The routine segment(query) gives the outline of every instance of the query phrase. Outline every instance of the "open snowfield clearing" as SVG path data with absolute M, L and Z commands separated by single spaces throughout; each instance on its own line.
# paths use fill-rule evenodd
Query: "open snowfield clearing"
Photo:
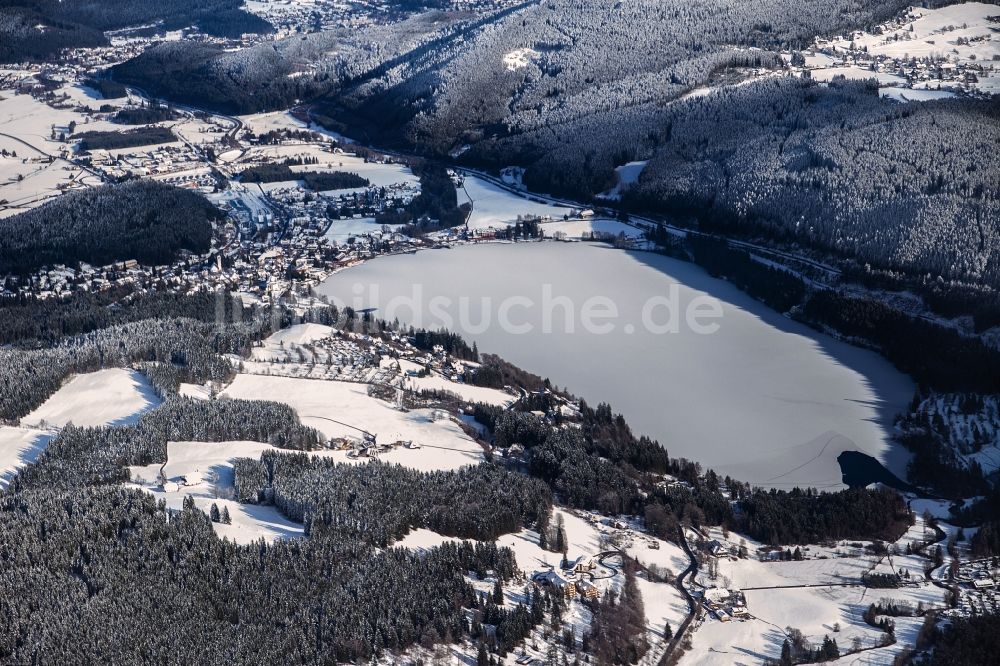
M 689 559 L 681 547 L 673 543 L 647 535 L 642 535 L 641 538 L 636 538 L 629 546 L 624 549 L 627 554 L 635 559 L 641 564 L 648 567 L 657 567 L 662 572 L 668 571 L 675 576 L 683 571 L 689 565 Z M 658 548 L 650 548 L 649 543 L 655 543 Z
M 74 376 L 43 404 L 20 421 L 23 426 L 63 427 L 71 423 L 77 426 L 114 426 L 134 423 L 141 414 L 158 406 L 162 402 L 143 374 L 133 370 L 115 368 Z
M 202 400 L 208 400 L 211 396 L 211 387 L 204 385 L 181 383 L 178 388 L 178 394 L 183 397 L 185 397 Z
M 639 229 L 616 220 L 601 218 L 565 220 L 544 223 L 540 225 L 547 237 L 574 239 L 591 238 L 596 234 L 601 235 L 609 234 L 615 236 L 622 234 L 628 237 L 641 237 L 642 233 Z
M 264 361 L 284 357 L 287 350 L 294 346 L 310 344 L 330 337 L 334 331 L 331 327 L 312 323 L 294 325 L 276 332 L 263 341 L 263 346 L 252 348 L 251 359 Z
M 0 426 L 0 490 L 6 489 L 11 479 L 19 468 L 34 461 L 43 450 L 51 438 L 50 434 L 42 431 L 24 428 Z
M 859 584 L 862 575 L 876 564 L 878 558 L 874 556 L 865 557 L 836 557 L 783 562 L 764 562 L 754 559 L 746 559 L 734 561 L 724 559 L 719 562 L 719 573 L 729 579 L 732 586 L 740 589 L 764 587 L 839 584 Z
M 444 536 L 431 530 L 424 528 L 418 528 L 412 530 L 405 536 L 393 544 L 394 547 L 404 547 L 419 552 L 425 552 L 446 543 L 460 542 L 463 540 L 453 537 Z
M 534 216 L 542 218 L 560 219 L 575 212 L 570 208 L 556 206 L 534 201 L 511 193 L 487 181 L 469 175 L 465 177 L 464 186 L 458 189 L 458 205 L 472 201 L 473 211 L 468 223 L 469 229 L 492 228 L 504 228 L 517 222 L 518 216 Z
M 894 85 L 906 83 L 906 78 L 885 72 L 877 72 L 859 67 L 853 66 L 848 67 L 832 67 L 814 70 L 810 74 L 812 79 L 823 82 L 830 82 L 834 77 L 842 76 L 848 79 L 859 80 L 876 79 L 881 85 Z
M 395 234 L 403 225 L 385 225 L 377 223 L 374 218 L 352 218 L 348 219 L 332 220 L 325 237 L 341 245 L 347 244 L 350 238 L 367 234 L 371 234 L 377 237 L 382 237 L 386 232 Z
M 544 377 L 551 377 L 593 405 L 604 400 L 623 413 L 635 432 L 655 437 L 674 456 L 697 460 L 705 467 L 755 485 L 780 488 L 810 486 L 825 489 L 844 488 L 837 456 L 844 450 L 859 450 L 875 457 L 902 477 L 910 455 L 891 439 L 892 420 L 912 399 L 913 383 L 875 353 L 842 343 L 774 312 L 725 281 L 712 278 L 699 267 L 651 253 L 618 250 L 596 243 L 465 244 L 448 250 L 382 257 L 336 273 L 317 290 L 339 305 L 376 309 L 376 315 L 433 330 L 443 326 L 462 334 L 470 343 Z M 714 333 L 700 334 L 687 324 L 686 312 L 700 301 L 719 305 Z M 584 328 L 583 313 L 598 297 L 612 304 L 611 316 L 594 320 L 600 326 Z M 392 308 L 401 299 L 415 306 Z
M 385 462 L 396 463 L 422 471 L 452 470 L 484 460 L 482 448 L 451 419 L 430 420 L 434 410 L 422 409 L 401 412 L 384 402 L 367 395 L 367 384 L 242 374 L 221 394 L 232 398 L 283 402 L 296 410 L 303 424 L 317 428 L 326 438 L 343 438 L 362 439 L 362 430 L 376 434 L 380 444 L 409 440 L 423 448 L 415 449 L 396 447 L 378 457 Z M 343 462 L 365 462 L 364 458 L 350 459 L 345 451 L 330 452 L 330 457 Z
M 515 397 L 500 390 L 461 383 L 452 382 L 438 375 L 430 375 L 425 377 L 410 377 L 405 380 L 405 387 L 416 390 L 430 390 L 443 391 L 458 395 L 463 400 L 470 402 L 480 402 L 500 406 L 507 406 L 514 401 Z
M 275 507 L 239 503 L 233 500 L 234 492 L 233 462 L 242 457 L 258 459 L 263 451 L 276 449 L 272 445 L 257 442 L 235 441 L 230 442 L 168 442 L 167 462 L 163 467 L 163 473 L 167 480 L 180 486 L 175 492 L 167 492 L 159 484 L 160 464 L 128 468 L 134 485 L 150 493 L 157 499 L 163 499 L 170 509 L 181 510 L 185 496 L 192 496 L 198 508 L 209 514 L 212 503 L 216 503 L 221 511 L 225 507 L 230 512 L 231 524 L 212 523 L 218 535 L 240 543 L 250 543 L 262 538 L 269 542 L 279 538 L 303 537 L 303 526 L 287 519 Z
M 507 53 L 503 57 L 503 61 L 506 67 L 510 72 L 527 66 L 540 56 L 538 52 L 530 48 L 520 48 Z
M 895 590 L 875 590 L 858 586 L 805 588 L 747 591 L 746 596 L 749 611 L 754 620 L 722 622 L 708 616 L 693 634 L 693 649 L 681 663 L 718 665 L 743 664 L 758 664 L 766 657 L 775 658 L 779 655 L 787 627 L 798 628 L 813 645 L 819 645 L 827 634 L 836 641 L 842 653 L 851 650 L 856 638 L 861 648 L 871 648 L 880 643 L 882 631 L 865 623 L 862 615 L 871 603 L 878 603 L 882 598 L 902 599 L 914 606 L 922 600 L 925 605 L 942 606 L 943 590 L 924 582 L 920 587 Z M 903 647 L 914 644 L 923 618 L 895 617 L 898 644 L 883 649 L 867 651 L 836 663 L 881 665 L 890 666 Z M 834 629 L 839 623 L 840 631 Z
M 638 182 L 640 176 L 647 164 L 646 160 L 629 162 L 615 168 L 616 180 L 614 187 L 596 196 L 607 199 L 616 200 L 620 199 L 622 193 L 633 185 Z
M 903 102 L 927 101 L 954 97 L 956 93 L 946 90 L 937 90 L 927 89 L 887 87 L 889 88 L 880 88 L 879 93 L 881 97 Z
M 642 578 L 637 578 L 638 587 L 642 596 L 647 623 L 647 633 L 651 642 L 663 642 L 665 625 L 669 622 L 674 633 L 687 616 L 689 609 L 687 602 L 681 591 L 671 584 L 665 583 L 655 583 Z

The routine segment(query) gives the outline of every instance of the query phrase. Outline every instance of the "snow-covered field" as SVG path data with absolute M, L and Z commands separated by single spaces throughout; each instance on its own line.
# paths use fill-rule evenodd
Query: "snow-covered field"
M 541 55 L 533 49 L 527 48 L 520 48 L 507 53 L 503 57 L 503 61 L 507 69 L 511 71 L 525 67 L 532 63 L 532 62 Z
M 362 430 L 376 434 L 380 444 L 409 440 L 423 448 L 417 449 L 398 447 L 380 455 L 380 459 L 424 471 L 452 470 L 484 460 L 483 449 L 450 418 L 431 418 L 434 410 L 420 409 L 402 412 L 385 402 L 367 395 L 367 384 L 240 374 L 221 395 L 233 398 L 282 401 L 294 408 L 304 424 L 316 428 L 328 438 L 362 439 Z M 331 452 L 331 457 L 344 462 L 362 462 L 366 459 L 350 459 L 345 451 Z
M 934 540 L 933 531 L 925 531 L 920 517 L 892 546 L 899 553 L 888 558 L 873 555 L 850 541 L 826 546 L 814 545 L 800 547 L 806 559 L 788 562 L 777 561 L 761 562 L 754 557 L 760 544 L 735 534 L 725 537 L 719 529 L 711 529 L 708 536 L 732 548 L 743 542 L 751 553 L 748 559 L 718 558 L 718 576 L 712 579 L 703 565 L 699 573 L 699 583 L 704 586 L 743 589 L 750 616 L 748 620 L 723 622 L 708 613 L 693 633 L 693 649 L 682 663 L 701 664 L 760 663 L 765 657 L 775 658 L 780 652 L 788 626 L 800 630 L 811 644 L 819 645 L 827 635 L 836 640 L 842 654 L 850 650 L 863 649 L 861 653 L 837 663 L 859 663 L 890 666 L 904 646 L 912 646 L 923 621 L 922 617 L 895 617 L 897 645 L 880 648 L 883 631 L 864 622 L 863 615 L 869 605 L 890 600 L 901 606 L 933 608 L 943 608 L 945 590 L 923 579 L 923 567 L 930 561 L 917 555 L 904 555 L 906 548 Z M 860 577 L 866 572 L 900 572 L 905 569 L 910 575 L 910 582 L 897 589 L 872 589 L 864 586 Z M 740 662 L 739 655 L 753 659 Z
M 125 425 L 135 422 L 141 414 L 158 406 L 161 402 L 144 376 L 137 371 L 115 368 L 74 376 L 43 404 L 21 420 L 22 425 L 36 427 L 62 427 L 71 423 L 77 426 Z
M 129 468 L 132 484 L 149 492 L 158 499 L 163 499 L 170 509 L 181 510 L 185 496 L 192 496 L 198 508 L 208 513 L 214 502 L 220 510 L 228 509 L 232 524 L 212 523 L 217 533 L 238 543 L 249 543 L 262 539 L 272 541 L 277 538 L 289 538 L 303 535 L 303 526 L 287 519 L 273 506 L 242 504 L 233 500 L 233 461 L 239 457 L 259 458 L 262 452 L 275 448 L 267 443 L 243 442 L 168 442 L 167 462 L 163 467 L 163 473 L 167 480 L 180 486 L 178 490 L 169 492 L 159 485 L 160 464 Z
M 620 199 L 622 193 L 637 182 L 642 172 L 646 166 L 648 161 L 642 160 L 640 161 L 632 161 L 615 168 L 616 180 L 614 187 L 598 195 L 598 197 L 612 200 L 616 200 Z
M 425 377 L 412 377 L 406 379 L 406 387 L 418 390 L 433 390 L 444 391 L 458 395 L 465 401 L 478 402 L 501 406 L 506 406 L 513 402 L 515 397 L 500 390 L 460 383 L 452 382 L 438 375 L 429 375 Z
M 583 219 L 562 220 L 543 223 L 541 226 L 547 237 L 573 239 L 592 238 L 595 234 L 599 236 L 609 234 L 615 236 L 623 234 L 627 237 L 639 237 L 643 234 L 639 229 L 619 221 L 605 218 L 581 218 Z
M 38 430 L 15 427 L 0 426 L 0 490 L 5 489 L 18 469 L 29 463 L 33 462 L 44 449 L 51 437 L 49 433 Z
M 542 218 L 562 219 L 575 211 L 570 208 L 556 206 L 534 201 L 511 193 L 487 181 L 467 174 L 463 187 L 458 189 L 458 205 L 471 201 L 473 205 L 473 212 L 468 223 L 469 229 L 491 228 L 504 228 L 517 222 L 518 216 L 534 216 Z
M 110 129 L 111 124 L 101 121 L 90 122 L 88 117 L 69 108 L 55 109 L 27 95 L 17 95 L 11 90 L 0 90 L 0 133 L 9 136 L 0 136 L 0 149 L 15 153 L 16 157 L 0 157 L 0 199 L 8 203 L 0 205 L 0 218 L 13 215 L 36 206 L 68 189 L 86 187 L 99 184 L 99 180 L 78 167 L 61 160 L 49 162 L 45 155 L 68 154 L 70 145 L 52 140 L 52 132 L 69 134 L 68 125 L 75 121 L 79 131 Z M 65 90 L 76 90 L 73 86 Z

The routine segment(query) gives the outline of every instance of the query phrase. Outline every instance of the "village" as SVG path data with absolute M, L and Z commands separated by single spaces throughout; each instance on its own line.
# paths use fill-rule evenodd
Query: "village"
M 832 38 L 816 38 L 812 49 L 790 55 L 792 68 L 818 80 L 827 81 L 837 76 L 853 79 L 877 79 L 881 95 L 904 101 L 935 99 L 957 95 L 988 97 L 1000 90 L 1000 41 L 996 39 L 997 23 L 996 8 L 982 3 L 968 3 L 932 10 L 913 7 L 904 14 L 867 32 L 860 31 Z

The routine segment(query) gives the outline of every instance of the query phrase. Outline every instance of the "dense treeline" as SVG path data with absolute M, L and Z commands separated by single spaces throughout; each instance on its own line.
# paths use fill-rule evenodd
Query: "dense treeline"
M 318 191 L 364 188 L 370 184 L 369 180 L 354 173 L 337 171 L 329 172 L 308 171 L 304 172 L 294 172 L 287 163 L 269 163 L 247 168 L 239 174 L 240 181 L 250 183 L 266 183 L 302 180 L 311 190 Z
M 80 151 L 100 150 L 98 149 L 113 150 L 174 142 L 178 139 L 169 128 L 154 125 L 121 132 L 109 131 L 90 131 L 76 134 L 69 138 L 79 141 Z
M 690 236 L 687 241 L 696 262 L 712 275 L 724 277 L 748 294 L 780 312 L 784 312 L 802 303 L 806 295 L 806 288 L 804 283 L 799 277 L 784 270 L 767 265 L 753 259 L 747 251 L 731 249 L 724 239 L 698 236 Z
M 110 122 L 126 125 L 144 125 L 173 120 L 177 119 L 179 115 L 175 110 L 168 106 L 150 105 L 139 106 L 141 107 L 122 108 L 109 118 Z M 175 140 L 171 137 L 170 141 Z
M 411 168 L 420 180 L 420 193 L 411 200 L 403 210 L 387 210 L 376 216 L 376 222 L 395 225 L 399 224 L 408 225 L 407 230 L 412 236 L 443 228 L 452 228 L 465 223 L 472 208 L 468 203 L 458 205 L 457 192 L 454 181 L 446 168 L 440 164 L 427 162 L 415 165 Z
M 340 539 L 358 539 L 379 547 L 387 547 L 413 529 L 425 527 L 446 535 L 487 541 L 544 521 L 552 503 L 548 487 L 529 477 L 486 464 L 464 468 L 454 472 L 419 472 L 405 467 L 374 462 L 367 465 L 352 465 L 306 455 L 265 452 L 260 460 L 240 459 L 235 464 L 236 497 L 241 501 L 272 503 L 291 519 L 305 524 L 309 535 L 334 534 Z
M 903 498 L 891 489 L 854 489 L 831 493 L 819 493 L 796 489 L 787 492 L 757 489 L 740 500 L 741 511 L 737 517 L 738 530 L 768 544 L 816 543 L 828 540 L 855 539 L 878 539 L 894 542 L 909 527 L 911 518 Z
M 0 348 L 0 420 L 15 420 L 26 415 L 42 403 L 60 387 L 63 380 L 72 373 L 89 372 L 108 367 L 127 367 L 138 363 L 168 365 L 177 368 L 175 372 L 150 372 L 150 380 L 168 380 L 168 384 L 155 386 L 161 393 L 167 394 L 175 390 L 178 381 L 199 383 L 230 378 L 233 372 L 232 364 L 221 354 L 247 354 L 253 341 L 260 339 L 262 332 L 269 329 L 269 322 L 259 320 L 240 324 L 220 325 L 192 320 L 176 319 L 148 319 L 98 330 L 66 339 L 55 345 L 32 349 Z
M 626 559 L 623 572 L 625 579 L 619 596 L 612 591 L 606 592 L 605 596 L 591 606 L 592 617 L 590 627 L 585 639 L 587 646 L 594 656 L 596 663 L 604 665 L 619 664 L 636 664 L 649 649 L 646 633 L 646 619 L 643 600 L 636 578 L 636 564 L 632 559 Z
M 986 345 L 978 338 L 965 336 L 956 330 L 909 315 L 879 301 L 840 295 L 832 291 L 822 291 L 810 298 L 803 308 L 803 316 L 809 321 L 829 328 L 846 337 L 859 339 L 875 345 L 892 363 L 918 381 L 942 390 L 1000 392 L 1000 352 Z
M 529 391 L 539 392 L 549 388 L 549 383 L 538 376 L 521 369 L 493 354 L 483 354 L 481 358 L 481 365 L 466 375 L 465 382 L 469 384 L 497 389 L 502 389 L 508 386 L 519 387 Z
M 0 497 L 0 542 L 8 547 L 0 589 L 0 605 L 7 620 L 0 635 L 0 659 L 7 663 L 29 663 L 40 658 L 58 663 L 336 663 L 368 661 L 376 653 L 390 654 L 421 642 L 429 646 L 467 636 L 471 630 L 465 610 L 479 605 L 479 597 L 465 578 L 466 572 L 492 572 L 501 580 L 509 580 L 517 569 L 512 552 L 489 544 L 446 544 L 419 555 L 403 549 L 378 550 L 357 541 L 315 537 L 241 546 L 215 537 L 208 516 L 194 508 L 171 513 L 142 491 L 117 488 L 97 488 L 68 491 L 25 491 Z
M 971 552 L 974 557 L 983 557 L 1000 555 L 1000 521 L 994 520 L 982 524 L 970 540 Z
M 67 21 L 55 20 L 41 14 L 26 3 L 16 3 L 13 7 L 9 1 L 0 2 L 0 62 L 12 62 L 41 59 L 56 53 L 63 49 L 78 47 L 94 47 L 106 45 L 108 41 L 100 30 Z
M 326 172 L 309 171 L 300 173 L 299 176 L 309 188 L 315 191 L 322 191 L 363 188 L 370 185 L 370 181 L 355 173 L 334 171 Z
M 178 250 L 184 249 L 199 253 L 207 251 L 211 240 L 212 222 L 222 214 L 203 197 L 196 193 L 156 182 L 143 180 L 104 186 L 68 193 L 35 209 L 0 220 L 0 273 L 26 273 L 47 265 L 83 262 L 101 266 L 118 260 L 135 259 L 146 264 L 166 264 L 173 259 Z
M 916 659 L 914 663 L 920 666 L 980 666 L 997 663 L 997 657 L 1000 652 L 1000 615 L 974 615 L 970 617 L 949 617 L 947 622 L 934 629 L 927 638 L 930 648 L 928 653 Z
M 288 165 L 279 163 L 267 163 L 246 168 L 239 174 L 239 178 L 242 182 L 249 183 L 267 183 L 297 180 L 298 176 L 291 169 Z
M 106 428 L 81 428 L 67 426 L 50 442 L 35 463 L 23 469 L 11 484 L 17 490 L 40 487 L 62 489 L 124 482 L 129 478 L 125 467 L 167 462 L 167 441 L 257 441 L 270 443 L 279 448 L 310 450 L 318 447 L 323 439 L 316 430 L 301 425 L 294 410 L 285 404 L 264 401 L 222 400 L 204 401 L 172 397 L 163 405 L 141 416 L 135 425 Z
M 475 343 L 471 348 L 463 338 L 459 335 L 443 329 L 436 331 L 421 329 L 411 329 L 408 333 L 412 343 L 418 349 L 430 352 L 438 345 L 450 355 L 463 360 L 476 361 L 480 360 Z
M 179 294 L 168 292 L 151 292 L 143 294 L 134 294 L 126 287 L 102 292 L 74 292 L 71 297 L 39 299 L 23 295 L 16 299 L 0 299 L 0 345 L 18 343 L 22 346 L 33 347 L 52 344 L 65 337 L 86 333 L 120 324 L 131 323 L 146 319 L 178 318 L 209 322 L 217 321 L 230 322 L 253 319 L 253 313 L 244 306 L 241 300 L 226 294 L 199 292 L 191 294 Z

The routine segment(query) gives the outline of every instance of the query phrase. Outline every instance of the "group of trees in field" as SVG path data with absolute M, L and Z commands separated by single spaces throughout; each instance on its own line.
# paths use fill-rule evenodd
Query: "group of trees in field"
M 141 416 L 136 425 L 90 428 L 66 426 L 49 442 L 35 463 L 22 470 L 11 484 L 16 490 L 42 488 L 65 490 L 90 486 L 121 483 L 130 480 L 125 466 L 150 464 L 166 461 L 168 441 L 261 441 L 282 448 L 311 450 L 318 447 L 323 439 L 316 431 L 300 424 L 294 410 L 284 404 L 264 401 L 224 400 L 203 401 L 170 396 L 165 404 Z
M 424 527 L 445 535 L 480 540 L 494 540 L 503 535 L 540 522 L 551 508 L 550 488 L 534 479 L 487 464 L 464 468 L 458 471 L 424 473 L 400 466 L 375 462 L 365 465 L 338 463 L 329 459 L 268 451 L 259 460 L 239 459 L 235 466 L 236 497 L 242 502 L 273 504 L 290 519 L 305 524 L 308 534 L 335 534 L 342 539 L 358 539 L 380 547 L 387 547 L 413 529 Z
M 376 222 L 383 224 L 397 224 L 408 225 L 402 230 L 412 235 L 418 235 L 443 228 L 452 228 L 465 223 L 473 207 L 468 202 L 459 206 L 456 187 L 447 169 L 441 164 L 425 162 L 413 165 L 412 169 L 420 180 L 420 193 L 416 196 L 403 208 L 383 211 L 376 216 Z
M 625 579 L 619 595 L 610 590 L 591 607 L 592 616 L 591 625 L 585 639 L 589 651 L 592 652 L 598 664 L 636 664 L 650 648 L 646 634 L 646 618 L 643 601 L 636 578 L 636 563 L 630 559 L 626 559 L 623 572 Z
M 941 496 L 957 498 L 985 494 L 991 486 L 980 463 L 973 456 L 987 447 L 995 447 L 1000 433 L 997 429 L 998 418 L 996 397 L 972 393 L 944 393 L 919 389 L 909 408 L 897 420 L 897 440 L 914 454 L 908 466 L 908 477 L 912 483 L 932 489 Z
M 814 491 L 796 489 L 785 491 L 755 489 L 741 498 L 739 515 L 736 522 L 738 531 L 769 544 L 814 543 L 826 540 L 857 539 L 876 539 L 894 541 L 909 527 L 912 519 L 905 502 L 898 493 L 890 489 L 854 489 L 832 493 L 819 493 Z
M 984 664 L 994 663 L 1000 647 L 1000 616 L 993 614 L 966 616 L 949 617 L 947 623 L 940 623 L 931 631 L 920 635 L 931 649 L 913 661 L 919 666 L 978 666 Z
M 170 263 L 181 248 L 201 254 L 209 249 L 213 221 L 221 218 L 221 212 L 199 194 L 153 181 L 133 181 L 117 185 L 108 185 L 67 193 L 35 209 L 0 220 L 0 276 L 10 273 L 27 273 L 48 265 L 84 262 L 99 266 L 122 260 L 133 259 L 153 265 Z
M 269 163 L 247 168 L 240 173 L 239 177 L 242 182 L 253 183 L 267 183 L 287 181 L 303 181 L 308 188 L 317 191 L 321 191 L 364 188 L 370 185 L 370 181 L 355 173 L 336 171 L 328 172 L 314 171 L 296 172 L 291 169 L 288 162 L 284 163 Z
M 80 151 L 103 150 L 114 150 L 175 142 L 177 138 L 170 128 L 152 125 L 125 131 L 90 131 L 74 134 L 70 139 L 79 141 Z
M 110 122 L 126 125 L 145 125 L 178 119 L 179 113 L 169 106 L 165 106 L 145 104 L 141 106 L 124 108 L 120 109 L 109 118 Z

